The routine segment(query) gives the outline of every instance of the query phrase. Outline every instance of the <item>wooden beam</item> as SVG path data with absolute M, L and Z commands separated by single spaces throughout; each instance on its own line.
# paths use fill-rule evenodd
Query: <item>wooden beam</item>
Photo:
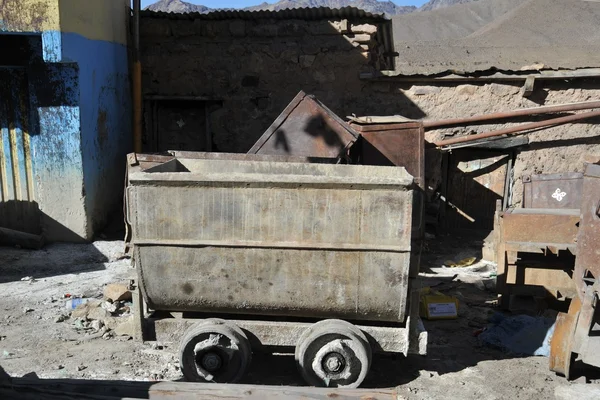
M 396 400 L 397 395 L 395 390 L 377 389 L 344 389 L 304 387 L 268 386 L 201 383 L 164 382 L 153 385 L 149 390 L 149 400 L 169 400 L 173 399 L 184 400 L 215 400 L 222 399 L 233 400 L 237 399 L 258 400 L 329 400 L 333 399 L 340 400 Z

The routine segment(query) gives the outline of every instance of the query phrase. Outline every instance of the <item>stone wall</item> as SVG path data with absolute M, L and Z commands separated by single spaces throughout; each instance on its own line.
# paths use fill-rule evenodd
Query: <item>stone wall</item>
M 377 86 L 359 80 L 360 73 L 387 67 L 382 44 L 377 39 L 377 26 L 370 20 L 348 21 L 261 20 L 257 21 L 232 20 L 228 21 L 174 20 L 144 17 L 141 22 L 141 35 L 144 95 L 202 96 L 222 102 L 223 107 L 212 111 L 210 119 L 214 150 L 232 152 L 246 152 L 270 125 L 300 90 L 313 94 L 343 117 L 352 113 L 366 114 L 387 113 L 397 110 L 402 98 L 393 95 L 377 96 Z
M 360 73 L 386 68 L 381 43 L 377 39 L 376 26 L 368 21 L 307 21 L 297 20 L 249 21 L 235 20 L 227 21 L 173 20 L 145 17 L 141 21 L 142 39 L 143 88 L 146 95 L 200 96 L 222 102 L 222 108 L 211 109 L 210 122 L 213 135 L 213 151 L 246 152 L 256 141 L 300 90 L 314 95 L 341 117 L 352 115 L 401 115 L 416 119 L 437 119 L 468 116 L 535 106 L 583 101 L 600 98 L 600 82 L 595 80 L 537 82 L 533 97 L 523 98 L 520 85 L 491 83 L 463 84 L 410 84 L 393 81 L 360 80 Z M 521 178 L 526 174 L 582 171 L 584 159 L 593 155 L 600 156 L 600 128 L 596 121 L 562 126 L 531 133 L 531 146 L 519 150 L 515 166 L 514 205 L 520 205 L 522 189 Z M 432 142 L 444 136 L 488 131 L 508 126 L 493 124 L 432 131 L 427 133 L 427 139 Z M 441 158 L 434 152 L 428 152 L 427 184 L 439 188 Z
M 588 101 L 600 98 L 600 80 L 573 80 L 569 82 L 560 81 L 537 82 L 533 95 L 528 98 L 522 96 L 522 89 L 520 85 L 491 83 L 451 85 L 441 86 L 417 85 L 405 86 L 399 90 L 422 109 L 430 120 L 464 117 L 539 106 Z M 519 207 L 522 201 L 522 177 L 526 175 L 571 172 L 583 172 L 585 162 L 600 159 L 600 119 L 596 118 L 575 124 L 564 125 L 536 131 L 528 134 L 530 145 L 517 150 L 514 168 L 514 185 L 512 189 L 512 205 Z M 426 140 L 432 142 L 451 136 L 486 132 L 524 123 L 542 120 L 536 116 L 523 118 L 507 124 L 496 124 L 474 125 L 467 127 L 433 130 L 426 133 Z M 429 184 L 434 187 L 439 183 L 439 158 L 430 156 Z

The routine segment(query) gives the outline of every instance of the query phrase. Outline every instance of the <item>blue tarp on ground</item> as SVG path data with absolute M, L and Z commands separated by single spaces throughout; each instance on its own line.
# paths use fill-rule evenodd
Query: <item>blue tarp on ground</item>
M 491 319 L 492 324 L 483 332 L 479 335 L 479 339 L 485 344 L 494 347 L 511 354 L 522 355 L 549 356 L 550 352 L 550 342 L 554 331 L 555 323 L 555 319 L 542 317 L 534 317 L 526 315 L 507 316 L 497 313 Z

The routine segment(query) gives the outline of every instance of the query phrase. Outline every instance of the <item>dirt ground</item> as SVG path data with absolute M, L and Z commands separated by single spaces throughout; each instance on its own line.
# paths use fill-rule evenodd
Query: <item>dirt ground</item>
M 101 298 L 104 286 L 112 282 L 126 282 L 136 274 L 128 259 L 122 258 L 123 242 L 115 241 L 85 245 L 55 244 L 38 251 L 0 248 L 0 364 L 13 378 L 34 372 L 41 378 L 93 379 L 131 381 L 181 380 L 176 344 L 139 343 L 126 336 L 109 336 L 94 338 L 92 330 L 83 328 L 67 317 L 65 294 L 80 295 L 90 298 Z M 440 266 L 448 259 L 456 260 L 480 254 L 481 242 L 465 243 L 458 238 L 429 241 L 423 258 L 421 284 L 457 297 L 460 302 L 459 319 L 444 321 L 424 321 L 429 335 L 428 356 L 375 356 L 370 374 L 362 387 L 371 388 L 398 387 L 400 395 L 407 399 L 554 399 L 554 387 L 568 383 L 548 370 L 548 359 L 543 357 L 516 357 L 482 345 L 475 333 L 488 324 L 489 317 L 496 312 L 494 285 L 495 267 L 484 263 L 468 268 L 444 268 Z M 303 385 L 295 366 L 293 355 L 256 355 L 244 383 L 283 385 Z M 456 251 L 458 242 L 464 250 Z

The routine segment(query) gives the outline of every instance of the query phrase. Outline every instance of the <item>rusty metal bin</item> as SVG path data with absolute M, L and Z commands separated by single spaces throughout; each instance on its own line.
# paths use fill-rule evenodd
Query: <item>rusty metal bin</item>
M 310 384 L 330 386 L 358 386 L 369 368 L 371 350 L 408 352 L 411 322 L 409 316 L 409 277 L 413 178 L 403 168 L 268 161 L 251 161 L 231 159 L 203 159 L 201 155 L 196 158 L 175 158 L 145 170 L 130 168 L 126 193 L 128 222 L 131 226 L 138 280 L 145 307 L 181 316 L 202 313 L 206 316 L 226 316 L 229 320 L 206 323 L 184 336 L 195 344 L 182 349 L 194 353 L 187 372 L 184 359 L 181 364 L 187 378 L 195 380 L 215 380 L 208 366 L 220 365 L 213 353 L 198 366 L 197 347 L 201 344 L 226 348 L 221 353 L 258 345 L 295 346 L 301 372 Z M 154 332 L 172 337 L 195 320 L 188 318 L 171 318 L 167 325 L 154 324 Z M 234 364 L 240 369 L 246 368 L 248 355 L 243 353 Z M 330 368 L 315 366 L 314 358 L 321 357 Z M 240 375 L 224 375 L 223 381 L 236 381 Z M 226 344 L 215 344 L 216 336 L 229 338 Z M 361 360 L 355 372 L 350 359 Z M 423 353 L 425 348 L 422 342 L 414 350 Z M 353 355 L 343 358 L 348 349 L 354 349 Z M 342 366 L 348 370 L 346 376 L 339 371 Z M 227 325 L 225 333 L 216 326 Z M 337 319 L 363 324 L 358 326 Z

